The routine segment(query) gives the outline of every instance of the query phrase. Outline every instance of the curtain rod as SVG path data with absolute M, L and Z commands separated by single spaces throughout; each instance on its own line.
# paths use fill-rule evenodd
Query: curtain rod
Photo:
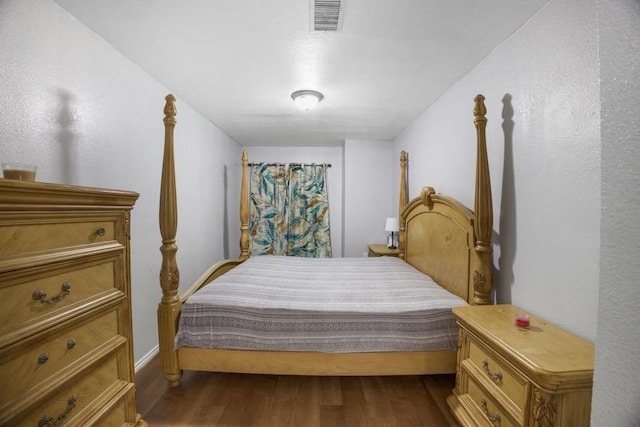
M 321 166 L 323 165 L 327 167 L 331 167 L 331 163 L 318 163 L 320 164 L 313 163 L 309 163 L 293 162 L 287 164 L 292 165 L 316 165 Z M 269 163 L 266 165 L 271 166 L 284 165 L 287 163 Z M 256 166 L 261 164 L 263 163 L 248 163 L 248 166 Z

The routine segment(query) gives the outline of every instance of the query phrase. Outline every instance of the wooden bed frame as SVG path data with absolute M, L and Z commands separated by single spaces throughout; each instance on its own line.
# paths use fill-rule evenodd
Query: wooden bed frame
M 173 349 L 182 304 L 193 293 L 214 279 L 238 265 L 249 257 L 248 155 L 245 150 L 242 155 L 243 168 L 241 190 L 240 214 L 241 230 L 239 259 L 221 261 L 209 268 L 182 296 L 178 296 L 179 274 L 176 258 L 177 203 L 174 161 L 174 130 L 176 122 L 175 97 L 171 94 L 166 97 L 164 112 L 165 136 L 160 202 L 160 219 L 162 264 L 160 278 L 163 296 L 158 309 L 159 349 L 163 374 L 173 387 L 180 383 L 183 370 L 247 373 L 304 375 L 408 375 L 452 373 L 456 372 L 456 351 L 355 353 L 290 352 L 282 351 L 253 351 L 183 348 Z M 475 204 L 473 212 L 454 199 L 437 193 L 430 186 L 423 189 L 420 196 L 407 203 L 407 157 L 405 151 L 401 153 L 400 220 L 400 257 L 413 266 L 430 276 L 442 286 L 473 304 L 490 304 L 492 285 L 492 253 L 491 242 L 493 215 L 485 132 L 486 125 L 484 97 L 479 95 L 475 97 L 474 113 L 477 138 Z

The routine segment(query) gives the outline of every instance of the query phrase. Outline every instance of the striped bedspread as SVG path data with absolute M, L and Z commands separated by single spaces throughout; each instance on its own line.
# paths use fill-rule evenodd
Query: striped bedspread
M 448 292 L 436 284 L 428 277 L 398 258 L 390 257 L 360 258 L 310 258 L 267 256 L 254 256 L 198 291 L 183 304 L 175 347 L 221 348 L 228 349 L 338 352 L 357 352 L 455 350 L 457 342 L 457 329 L 451 307 L 467 304 L 464 300 Z

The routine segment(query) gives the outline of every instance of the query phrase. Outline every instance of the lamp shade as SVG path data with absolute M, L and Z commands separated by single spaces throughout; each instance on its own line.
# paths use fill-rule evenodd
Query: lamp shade
M 399 230 L 399 223 L 398 218 L 387 218 L 386 221 L 385 227 L 385 231 L 390 232 L 398 232 Z

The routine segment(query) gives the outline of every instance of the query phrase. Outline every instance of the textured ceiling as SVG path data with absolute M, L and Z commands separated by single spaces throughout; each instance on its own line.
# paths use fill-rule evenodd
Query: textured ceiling
M 344 139 L 392 139 L 429 105 L 536 13 L 549 0 L 344 0 L 341 32 L 315 32 L 311 30 L 309 0 L 76 0 L 55 0 L 58 4 L 231 136 L 241 145 L 263 145 L 330 146 L 341 145 Z M 297 110 L 289 95 L 300 88 L 322 91 L 325 98 L 314 111 Z

